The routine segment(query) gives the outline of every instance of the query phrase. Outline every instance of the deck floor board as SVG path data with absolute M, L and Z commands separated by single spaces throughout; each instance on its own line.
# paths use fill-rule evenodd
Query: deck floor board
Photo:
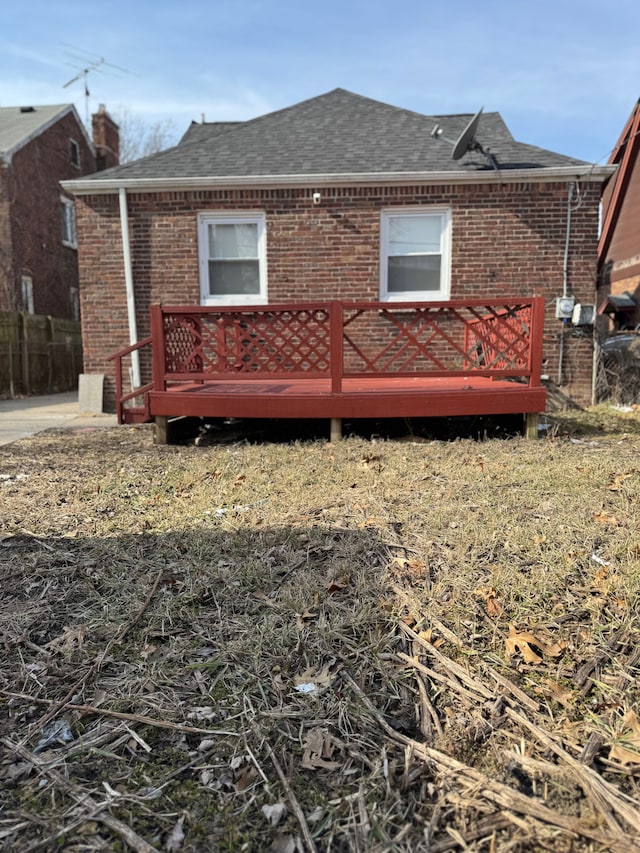
M 280 377 L 271 381 L 261 379 L 212 381 L 174 385 L 163 391 L 151 391 L 149 395 L 151 416 L 248 417 L 427 417 L 434 415 L 497 414 L 537 412 L 545 408 L 545 388 L 533 388 L 521 383 L 473 376 L 425 378 L 392 377 L 387 375 L 372 379 L 344 377 L 340 393 L 332 392 L 330 379 L 298 379 L 287 381 Z

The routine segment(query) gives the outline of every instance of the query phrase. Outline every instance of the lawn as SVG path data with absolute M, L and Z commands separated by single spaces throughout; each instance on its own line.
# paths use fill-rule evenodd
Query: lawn
M 266 851 L 640 851 L 639 595 L 640 587 L 640 415 L 603 409 L 558 417 L 537 442 L 518 438 L 442 441 L 408 433 L 387 440 L 351 437 L 342 442 L 248 440 L 219 431 L 197 445 L 154 446 L 150 427 L 49 432 L 0 448 L 0 743 L 0 846 L 7 850 Z

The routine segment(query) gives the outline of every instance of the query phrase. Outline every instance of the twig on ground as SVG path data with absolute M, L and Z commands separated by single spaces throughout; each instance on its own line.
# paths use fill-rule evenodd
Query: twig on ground
M 401 620 L 398 624 L 400 628 L 408 637 L 422 646 L 428 654 L 434 657 L 451 673 L 463 683 L 480 696 L 489 699 L 495 699 L 495 693 L 487 688 L 483 683 L 474 678 L 460 665 L 444 654 L 432 644 L 428 642 L 404 623 Z
M 629 826 L 634 828 L 636 833 L 640 833 L 640 815 L 637 802 L 633 808 L 629 802 L 624 801 L 615 787 L 605 780 L 595 771 L 574 758 L 559 745 L 556 740 L 539 726 L 531 721 L 515 710 L 507 708 L 506 712 L 509 717 L 527 729 L 547 748 L 551 750 L 571 769 L 585 794 L 600 810 L 612 829 L 617 833 L 621 834 L 622 830 L 611 813 L 613 811 L 623 818 Z
M 165 720 L 160 720 L 139 714 L 120 712 L 100 707 L 69 703 L 64 707 L 69 710 L 101 716 L 105 716 L 123 720 L 136 722 L 158 728 L 163 728 L 186 733 L 237 737 L 241 736 L 235 731 L 208 729 L 190 726 Z M 26 694 L 11 692 L 1 690 L 0 696 L 28 699 L 33 702 L 52 704 L 53 700 L 33 697 Z
M 38 757 L 34 755 L 19 744 L 16 744 L 5 738 L 1 738 L 0 741 L 9 749 L 19 755 L 22 760 L 30 763 L 49 778 L 56 787 L 68 794 L 82 806 L 88 806 L 91 811 L 84 817 L 84 821 L 94 820 L 103 823 L 119 836 L 137 853 L 158 853 L 157 849 L 146 841 L 122 821 L 109 814 L 101 814 L 102 809 L 108 807 L 108 803 L 101 804 L 96 802 L 91 795 L 72 783 L 56 770 L 50 767 Z
M 453 679 L 428 667 L 417 660 L 404 653 L 400 652 L 394 656 L 397 660 L 402 661 L 409 666 L 413 667 L 428 678 L 442 683 L 453 689 L 460 697 L 465 699 L 471 704 L 477 703 L 480 697 L 476 694 L 468 690 Z
M 432 728 L 431 721 L 437 733 L 441 736 L 443 731 L 438 715 L 428 695 L 423 679 L 417 671 L 414 675 L 417 683 L 421 702 L 421 715 L 420 724 L 422 733 L 426 737 L 431 738 L 432 734 Z
M 636 645 L 624 666 L 621 673 L 617 679 L 614 686 L 614 691 L 623 692 L 628 683 L 633 680 L 634 676 L 632 670 L 637 667 L 640 657 L 640 646 Z M 605 738 L 598 732 L 592 732 L 587 741 L 579 758 L 580 762 L 586 765 L 591 765 L 600 751 L 605 742 Z
M 538 819 L 544 822 L 567 830 L 607 845 L 609 850 L 619 853 L 639 853 L 640 845 L 629 839 L 622 830 L 615 832 L 615 836 L 604 834 L 576 819 L 564 816 L 544 805 L 500 783 L 496 782 L 481 772 L 439 751 L 424 745 L 394 730 L 371 702 L 348 672 L 343 668 L 342 675 L 391 740 L 404 746 L 411 745 L 415 755 L 449 772 L 455 773 L 458 777 L 476 785 L 483 796 L 500 806 Z
M 256 738 L 262 742 L 273 764 L 279 778 L 285 790 L 293 811 L 297 819 L 308 849 L 312 853 L 317 853 L 317 848 L 310 832 L 306 819 L 290 783 L 265 735 L 258 727 L 255 723 L 251 722 L 250 724 Z
M 510 680 L 490 666 L 486 665 L 484 668 L 497 683 L 510 693 L 513 698 L 520 704 L 534 712 L 540 711 L 540 704 L 529 696 Z
M 602 662 L 610 658 L 620 644 L 628 627 L 624 626 L 617 630 L 613 636 L 593 655 L 582 665 L 574 677 L 574 681 L 581 690 L 582 695 L 586 695 L 589 691 L 592 685 L 591 674 Z
M 35 728 L 41 728 L 58 714 L 68 703 L 77 692 L 99 669 L 113 645 L 122 641 L 128 632 L 139 620 L 148 606 L 157 588 L 165 570 L 161 569 L 158 573 L 152 586 L 143 603 L 134 616 L 118 630 L 115 636 L 109 641 L 104 649 L 97 657 L 94 662 L 84 674 L 71 687 L 63 699 L 54 704 L 52 708 L 41 718 L 32 725 L 31 730 Z M 30 734 L 21 743 L 26 743 Z

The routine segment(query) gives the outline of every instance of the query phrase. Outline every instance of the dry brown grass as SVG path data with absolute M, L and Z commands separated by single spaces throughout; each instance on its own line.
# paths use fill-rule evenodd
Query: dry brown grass
M 0 842 L 7 850 L 263 851 L 640 850 L 640 728 L 632 712 L 638 706 L 640 417 L 601 409 L 555 419 L 545 439 L 437 442 L 387 441 L 216 443 L 206 446 L 154 447 L 149 428 L 47 433 L 0 449 L 0 644 L 0 741 Z M 67 722 L 73 740 L 33 750 L 55 720 Z

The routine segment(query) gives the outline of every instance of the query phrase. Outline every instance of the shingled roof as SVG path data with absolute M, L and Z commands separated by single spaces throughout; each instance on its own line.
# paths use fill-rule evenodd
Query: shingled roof
M 470 175 L 495 171 L 492 161 L 478 152 L 470 152 L 458 161 L 453 161 L 451 140 L 455 140 L 472 118 L 471 114 L 428 116 L 373 100 L 339 88 L 287 108 L 241 123 L 226 122 L 192 125 L 178 145 L 165 151 L 68 184 L 71 190 L 91 192 L 91 184 L 136 185 L 186 181 L 192 186 L 196 179 L 248 183 L 252 179 L 273 179 L 279 183 L 286 179 L 340 176 L 356 176 L 444 173 Z M 515 141 L 498 112 L 483 113 L 476 138 L 490 153 L 500 171 L 557 169 L 588 166 L 582 161 Z M 442 134 L 436 138 L 431 134 L 437 123 Z
M 56 105 L 12 107 L 0 107 L 0 157 L 7 158 L 12 154 L 61 118 L 67 113 L 75 111 L 72 104 L 60 104 Z

